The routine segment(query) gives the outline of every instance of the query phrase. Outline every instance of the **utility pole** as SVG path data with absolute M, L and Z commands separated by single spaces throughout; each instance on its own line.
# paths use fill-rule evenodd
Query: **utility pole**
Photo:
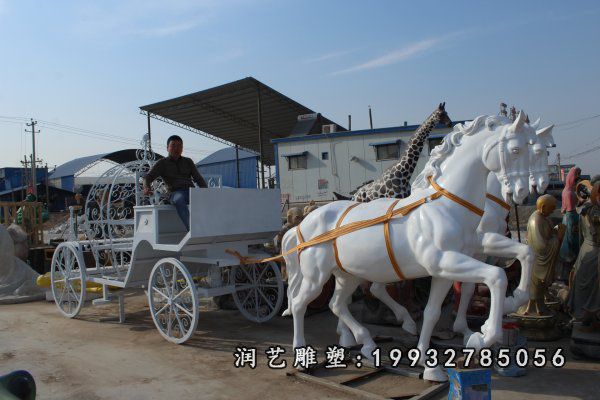
M 22 164 L 24 168 L 22 171 L 22 187 L 23 187 L 21 195 L 21 200 L 24 201 L 26 193 L 26 188 L 29 186 L 30 182 L 30 177 L 28 171 L 30 171 L 29 168 L 29 162 L 27 159 L 26 155 L 24 155 L 24 161 L 21 161 L 21 165 Z
M 32 133 L 32 157 L 31 176 L 32 192 L 37 198 L 36 165 L 35 140 L 35 133 L 39 133 L 39 129 L 38 131 L 35 130 L 35 126 L 38 122 L 31 119 L 31 122 L 26 124 L 26 125 L 31 127 L 31 131 L 25 130 Z

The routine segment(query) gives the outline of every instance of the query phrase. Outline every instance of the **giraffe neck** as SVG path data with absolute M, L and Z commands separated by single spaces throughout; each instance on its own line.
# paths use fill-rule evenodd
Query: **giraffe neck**
M 409 181 L 416 167 L 420 155 L 424 146 L 425 141 L 440 120 L 440 111 L 435 110 L 421 125 L 411 137 L 408 143 L 403 155 L 400 160 L 387 171 L 385 179 L 401 178 L 405 182 Z M 406 194 L 407 188 L 402 185 L 392 185 L 397 195 L 401 195 Z M 410 189 L 409 185 L 406 186 Z

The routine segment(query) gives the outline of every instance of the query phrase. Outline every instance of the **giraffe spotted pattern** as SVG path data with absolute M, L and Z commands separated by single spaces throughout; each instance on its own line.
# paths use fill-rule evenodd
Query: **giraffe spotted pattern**
M 369 202 L 378 198 L 404 198 L 410 196 L 411 190 L 409 181 L 415 169 L 426 139 L 428 138 L 432 130 L 440 123 L 450 126 L 451 122 L 445 111 L 445 103 L 442 103 L 423 123 L 411 137 L 404 153 L 400 160 L 395 164 L 389 168 L 376 180 L 359 188 L 352 198 L 353 201 L 362 202 Z

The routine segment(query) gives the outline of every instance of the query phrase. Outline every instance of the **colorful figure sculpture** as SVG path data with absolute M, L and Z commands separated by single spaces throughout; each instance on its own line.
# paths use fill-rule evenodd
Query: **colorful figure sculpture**
M 575 190 L 576 184 L 581 172 L 580 168 L 574 167 L 569 172 L 566 179 L 565 186 L 562 193 L 562 202 L 561 211 L 563 214 L 563 223 L 566 227 L 566 234 L 560 250 L 560 256 L 562 260 L 562 265 L 561 278 L 565 281 L 568 277 L 571 269 L 579 252 L 579 216 L 576 209 L 578 205 L 578 199 Z
M 600 181 L 596 181 L 593 185 L 592 193 L 589 200 L 583 208 L 580 217 L 581 247 L 573 269 L 573 276 L 568 299 L 568 307 L 573 316 L 577 319 L 583 320 L 584 325 L 590 325 L 595 315 L 600 309 L 599 273 L 600 263 L 599 259 L 600 251 Z
M 294 347 L 305 346 L 303 320 L 307 304 L 318 295 L 323 285 L 333 273 L 336 278 L 336 288 L 331 304 L 332 310 L 352 332 L 358 343 L 363 344 L 362 355 L 370 358 L 376 346 L 366 329 L 359 324 L 348 311 L 348 299 L 362 280 L 384 283 L 432 275 L 432 285 L 418 347 L 422 356 L 420 363 L 424 363 L 433 328 L 440 315 L 440 306 L 453 280 L 487 284 L 491 293 L 490 321 L 485 333 L 474 333 L 468 338 L 467 346 L 477 349 L 496 343 L 502 336 L 501 326 L 506 288 L 506 275 L 502 269 L 481 262 L 473 258 L 472 249 L 482 245 L 480 236 L 475 233 L 485 200 L 485 187 L 488 173 L 493 171 L 502 183 L 502 197 L 519 203 L 528 195 L 529 161 L 529 141 L 535 141 L 535 131 L 525 123 L 525 114 L 521 112 L 513 123 L 502 117 L 481 116 L 463 126 L 458 126 L 435 152 L 413 185 L 411 196 L 403 200 L 384 199 L 366 204 L 340 201 L 327 204 L 309 215 L 294 231 L 290 230 L 283 238 L 282 248 L 285 253 L 293 249 L 296 235 L 300 230 L 305 241 L 319 240 L 334 241 L 335 246 L 320 244 L 303 248 L 299 258 L 297 253 L 285 255 L 290 278 L 289 295 L 292 299 L 291 310 L 294 317 Z M 448 379 L 441 369 L 426 367 L 423 377 L 428 380 L 440 381 Z M 390 215 L 390 220 L 363 227 L 365 220 L 378 221 L 382 215 Z M 346 230 L 345 234 L 333 238 L 323 234 L 337 228 Z

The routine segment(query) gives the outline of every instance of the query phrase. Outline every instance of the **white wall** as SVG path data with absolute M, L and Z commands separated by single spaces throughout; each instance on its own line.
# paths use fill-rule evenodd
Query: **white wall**
M 278 149 L 279 177 L 280 187 L 283 199 L 289 197 L 290 203 L 303 203 L 311 200 L 320 201 L 329 201 L 334 199 L 333 190 L 346 196 L 367 180 L 377 179 L 389 167 L 399 160 L 377 161 L 374 147 L 368 144 L 389 142 L 401 139 L 400 157 L 405 150 L 407 142 L 415 131 L 409 131 L 326 138 L 277 143 Z M 307 152 L 307 170 L 289 170 L 288 161 L 285 155 L 303 152 Z M 414 173 L 413 178 L 421 171 L 428 158 L 429 149 L 426 143 Z M 329 152 L 329 160 L 322 160 L 321 156 L 323 152 Z M 446 133 L 451 129 L 434 130 L 433 134 Z M 328 187 L 319 190 L 319 180 Z M 358 161 L 349 161 L 354 156 Z

